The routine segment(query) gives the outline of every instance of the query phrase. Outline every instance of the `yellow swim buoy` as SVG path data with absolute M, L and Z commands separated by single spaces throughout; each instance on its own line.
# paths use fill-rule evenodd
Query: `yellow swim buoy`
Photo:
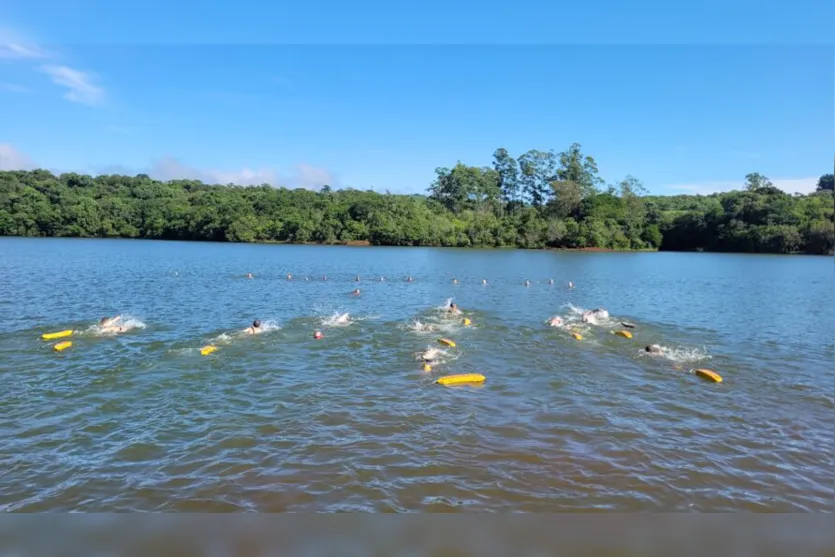
M 431 365 L 427 364 L 424 364 L 423 367 L 423 371 L 426 372 L 430 372 L 432 369 Z
M 463 323 L 466 327 L 467 326 L 471 325 L 471 320 L 468 318 L 464 318 Z
M 64 350 L 72 346 L 72 342 L 68 341 L 64 341 L 66 342 L 60 342 L 53 346 L 54 350 L 59 352 Z
M 571 335 L 574 339 L 578 340 L 582 340 L 583 338 L 581 334 L 574 332 L 572 332 Z
M 58 332 L 50 333 L 46 333 L 42 335 L 42 340 L 48 340 L 61 338 L 70 336 L 73 334 L 73 330 L 66 330 Z
M 213 345 L 208 345 L 200 349 L 200 353 L 205 356 L 210 354 L 217 350 L 217 347 Z
M 436 380 L 436 383 L 442 385 L 450 385 L 474 383 L 481 383 L 485 381 L 485 376 L 475 373 L 471 373 L 467 374 L 461 374 L 445 376 Z
M 624 338 L 631 339 L 632 337 L 632 333 L 628 331 L 622 330 L 620 330 L 615 332 L 616 335 Z
M 706 379 L 711 380 L 714 382 L 719 383 L 723 382 L 723 378 L 717 373 L 711 370 L 705 369 L 695 369 L 694 372 L 698 375 Z
M 452 347 L 456 347 L 456 343 L 450 339 L 442 338 L 437 340 L 439 341 L 438 342 L 447 346 Z

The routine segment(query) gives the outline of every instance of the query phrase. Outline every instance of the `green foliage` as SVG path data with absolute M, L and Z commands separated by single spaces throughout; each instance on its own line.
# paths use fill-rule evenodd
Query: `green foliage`
M 459 162 L 452 168 L 438 168 L 428 196 L 384 194 L 325 186 L 318 192 L 261 186 L 208 185 L 192 180 L 156 181 L 143 174 L 132 177 L 115 175 L 91 176 L 68 174 L 56 176 L 45 170 L 0 172 L 0 235 L 29 236 L 115 237 L 232 242 L 276 241 L 280 242 L 337 244 L 351 242 L 407 246 L 645 249 L 831 254 L 835 245 L 832 175 L 822 176 L 816 194 L 791 196 L 773 187 L 769 179 L 755 172 L 746 176 L 745 190 L 706 196 L 648 196 L 639 180 L 630 176 L 602 191 L 594 158 L 582 154 L 578 144 L 561 153 L 532 150 L 515 159 L 503 148 L 495 150 L 492 167 L 471 167 Z

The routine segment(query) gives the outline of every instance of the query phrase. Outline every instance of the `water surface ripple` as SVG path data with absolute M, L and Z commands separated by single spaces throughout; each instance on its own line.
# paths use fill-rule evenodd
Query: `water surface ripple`
M 7 511 L 175 511 L 186 512 L 375 511 L 380 512 L 549 511 L 831 511 L 833 503 L 833 267 L 831 258 L 688 254 L 606 254 L 509 251 L 196 244 L 155 242 L 0 238 L 0 464 L 0 509 Z M 584 327 L 582 342 L 543 323 L 554 314 L 574 321 L 583 309 L 606 307 L 615 323 Z M 430 373 L 424 372 L 414 357 L 444 335 L 458 343 Z M 136 326 L 121 336 L 102 336 L 89 329 L 100 316 L 127 315 Z M 484 385 L 447 388 L 432 383 L 439 374 L 481 372 L 488 378 Z M 76 329 L 71 349 L 56 354 L 40 334 L 69 328 Z M 474 324 L 446 323 L 436 309 L 452 297 Z M 274 327 L 258 337 L 235 337 L 256 316 Z M 716 369 L 726 380 L 717 386 L 692 374 L 696 366 Z M 632 341 L 611 334 L 621 319 L 637 323 Z M 648 358 L 639 349 L 650 342 L 666 346 L 670 357 Z M 410 328 L 416 319 L 446 327 L 429 334 Z M 355 321 L 342 328 L 331 323 L 334 312 L 348 312 Z M 198 348 L 214 341 L 220 350 L 203 358 Z M 317 328 L 326 338 L 311 339 Z

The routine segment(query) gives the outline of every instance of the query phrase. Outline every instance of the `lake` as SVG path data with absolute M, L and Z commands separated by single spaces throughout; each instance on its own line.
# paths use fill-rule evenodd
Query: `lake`
M 687 253 L 616 253 L 219 244 L 116 240 L 0 238 L 0 464 L 0 509 L 7 511 L 173 511 L 190 512 L 373 511 L 377 512 L 730 511 L 831 511 L 833 498 L 833 258 Z M 482 385 L 440 386 L 435 378 L 456 373 L 483 373 Z M 73 328 L 71 348 L 57 353 L 41 334 Z M 118 336 L 103 334 L 95 326 L 101 317 L 119 314 L 126 331 Z M 444 350 L 431 371 L 424 371 L 414 355 L 432 346 Z M 583 310 L 605 307 L 611 316 L 595 325 L 581 322 Z M 725 380 L 714 384 L 692 373 L 695 368 L 715 369 Z M 440 309 L 451 298 L 463 310 L 461 318 L 448 319 Z M 614 335 L 622 320 L 635 324 L 632 340 Z M 256 336 L 238 334 L 257 317 L 266 331 Z M 653 342 L 665 347 L 662 356 L 648 356 L 642 349 Z M 546 320 L 561 315 L 567 327 L 549 327 Z M 456 341 L 454 349 L 436 343 L 442 336 Z M 217 345 L 215 353 L 202 357 L 201 346 Z M 350 321 L 342 326 L 333 316 L 348 312 Z M 415 321 L 436 327 L 434 331 L 416 330 Z M 582 333 L 582 341 L 570 337 L 569 326 Z

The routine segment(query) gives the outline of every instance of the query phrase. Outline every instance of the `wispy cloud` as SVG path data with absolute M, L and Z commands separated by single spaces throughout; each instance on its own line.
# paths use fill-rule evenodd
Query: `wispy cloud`
M 25 94 L 32 93 L 32 90 L 22 86 L 10 83 L 0 82 L 0 90 L 15 93 Z
M 168 156 L 155 161 L 144 173 L 158 180 L 195 179 L 210 184 L 233 184 L 247 186 L 253 186 L 265 184 L 290 188 L 302 188 L 316 190 L 326 184 L 337 187 L 339 183 L 338 177 L 326 169 L 306 164 L 299 164 L 288 171 L 284 172 L 271 168 L 265 168 L 255 169 L 246 167 L 237 170 L 201 169 L 183 164 L 175 158 Z
M 0 59 L 28 61 L 39 71 L 48 75 L 56 85 L 66 88 L 64 98 L 70 101 L 91 106 L 99 106 L 105 98 L 105 90 L 95 83 L 94 75 L 63 64 L 56 64 L 55 60 L 60 57 L 58 53 L 48 51 L 38 46 L 31 45 L 31 41 L 24 39 L 20 32 L 7 27 L 0 27 Z M 0 84 L 0 89 L 13 92 L 31 92 L 24 88 L 13 84 Z
M 662 186 L 661 190 L 679 193 L 706 195 L 734 190 L 740 190 L 744 189 L 744 181 L 707 181 L 703 182 L 684 184 L 678 184 Z M 772 184 L 779 189 L 787 193 L 802 193 L 807 194 L 815 191 L 818 179 L 818 177 L 811 177 L 809 178 L 796 178 L 772 179 Z
M 47 53 L 37 47 L 27 46 L 21 44 L 9 42 L 7 43 L 0 44 L 0 59 L 32 59 L 45 58 L 47 57 Z
M 55 84 L 68 88 L 63 97 L 68 100 L 90 106 L 99 106 L 104 99 L 104 90 L 100 87 L 94 84 L 94 77 L 90 74 L 65 66 L 46 65 L 41 67 L 40 70 L 48 74 Z
M 12 144 L 0 144 L 0 170 L 10 171 L 11 170 L 28 170 L 33 169 L 37 166 L 30 157 L 24 153 L 18 150 Z

